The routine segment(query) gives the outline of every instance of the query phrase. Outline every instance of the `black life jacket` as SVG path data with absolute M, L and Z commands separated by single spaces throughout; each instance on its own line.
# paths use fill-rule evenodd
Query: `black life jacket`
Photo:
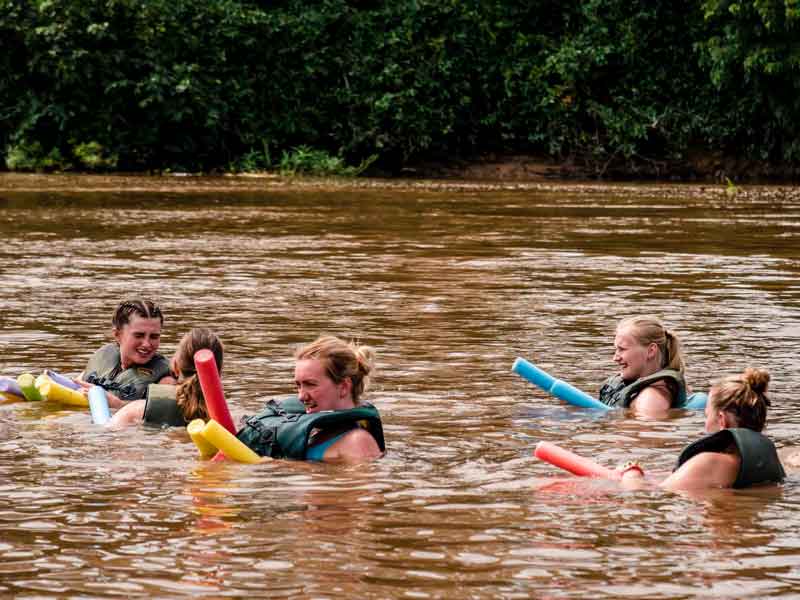
M 772 441 L 760 433 L 746 428 L 730 428 L 706 436 L 686 447 L 679 456 L 675 469 L 694 456 L 703 452 L 723 452 L 732 444 L 736 445 L 741 459 L 741 463 L 737 477 L 732 487 L 741 488 L 764 483 L 780 483 L 784 480 L 786 475 L 778 456 L 776 449 Z
M 285 398 L 269 400 L 259 414 L 243 418 L 244 425 L 237 433 L 237 438 L 261 456 L 280 458 L 305 459 L 310 437 L 313 430 L 335 429 L 362 426 L 374 437 L 381 451 L 385 452 L 385 444 L 380 416 L 376 408 L 367 402 L 351 409 L 322 412 L 307 414 L 304 404 L 295 396 Z
M 619 374 L 609 377 L 600 389 L 599 396 L 600 401 L 609 406 L 616 407 L 628 407 L 642 390 L 656 382 L 664 380 L 668 382 L 668 389 L 673 390 L 671 408 L 679 408 L 684 406 L 687 400 L 686 385 L 684 378 L 681 372 L 669 369 L 663 369 L 650 375 L 637 379 L 632 382 L 626 382 Z
M 171 373 L 168 360 L 160 354 L 154 355 L 152 359 L 143 365 L 135 365 L 123 370 L 121 366 L 120 352 L 119 347 L 116 343 L 109 343 L 98 350 L 89 360 L 82 377 L 87 382 L 99 386 L 116 395 L 123 401 L 127 401 L 146 398 L 147 386 L 152 383 L 156 383 Z

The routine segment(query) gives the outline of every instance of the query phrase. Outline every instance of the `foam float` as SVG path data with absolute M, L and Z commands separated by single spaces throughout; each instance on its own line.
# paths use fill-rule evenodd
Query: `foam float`
M 599 400 L 563 381 L 554 377 L 523 358 L 517 357 L 512 366 L 512 371 L 538 387 L 558 398 L 574 406 L 607 411 L 614 409 Z M 686 402 L 681 408 L 696 410 L 704 410 L 708 396 L 705 392 L 697 392 L 688 396 Z
M 0 377 L 0 399 L 4 403 L 8 402 L 25 401 L 25 397 L 23 392 L 16 380 L 8 377 Z
M 43 399 L 35 384 L 35 377 L 29 373 L 18 375 L 17 382 L 26 400 L 31 401 L 41 401 Z
M 221 380 L 215 358 L 212 351 L 208 349 L 201 349 L 195 353 L 194 358 L 195 366 L 207 408 L 210 417 L 229 432 L 235 435 L 236 429 L 224 396 Z
M 581 477 L 590 477 L 612 479 L 620 480 L 620 474 L 615 470 L 609 469 L 592 460 L 565 449 L 551 442 L 542 441 L 537 444 L 534 452 L 534 456 L 555 466 Z
M 210 457 L 219 451 L 226 457 L 237 462 L 252 464 L 262 462 L 262 458 L 225 428 L 213 419 L 204 424 L 202 419 L 194 419 L 187 427 L 187 431 L 203 457 Z
M 106 390 L 99 386 L 94 385 L 89 389 L 88 396 L 89 406 L 93 423 L 99 425 L 105 425 L 111 418 Z
M 89 407 L 89 401 L 87 397 L 77 390 L 60 384 L 51 379 L 44 373 L 35 379 L 35 386 L 43 398 L 47 400 L 54 401 L 73 406 L 85 407 Z

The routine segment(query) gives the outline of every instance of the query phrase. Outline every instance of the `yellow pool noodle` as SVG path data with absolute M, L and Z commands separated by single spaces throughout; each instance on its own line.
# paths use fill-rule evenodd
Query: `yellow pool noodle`
M 206 441 L 218 448 L 229 459 L 239 462 L 251 464 L 262 462 L 262 458 L 217 422 L 212 419 L 207 422 L 202 431 L 202 434 Z
M 216 454 L 218 450 L 215 446 L 205 439 L 203 435 L 203 430 L 205 426 L 205 422 L 201 419 L 198 418 L 191 421 L 187 426 L 187 431 L 195 444 L 202 458 L 206 459 L 210 458 Z
M 18 375 L 17 382 L 21 389 L 25 397 L 29 401 L 40 401 L 43 399 L 35 384 L 35 379 L 33 375 L 29 373 Z
M 88 398 L 76 390 L 72 390 L 53 381 L 45 375 L 40 375 L 37 379 L 36 387 L 42 396 L 49 400 L 58 402 L 69 405 L 89 408 L 89 402 Z

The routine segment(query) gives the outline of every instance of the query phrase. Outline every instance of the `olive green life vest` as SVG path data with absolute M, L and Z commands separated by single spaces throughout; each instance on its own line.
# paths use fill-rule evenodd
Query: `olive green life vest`
M 723 452 L 732 444 L 736 444 L 741 460 L 740 468 L 732 488 L 741 488 L 764 483 L 780 483 L 784 480 L 786 475 L 778 456 L 776 449 L 772 441 L 761 433 L 745 428 L 732 428 L 722 430 L 704 437 L 686 447 L 679 456 L 675 469 L 680 467 L 684 463 L 694 456 L 703 452 Z
M 83 374 L 82 378 L 89 383 L 97 385 L 118 396 L 121 400 L 126 401 L 145 398 L 147 393 L 147 386 L 152 383 L 156 383 L 166 376 L 170 374 L 169 361 L 160 354 L 156 354 L 146 365 L 134 365 L 124 370 L 121 367 L 119 346 L 115 343 L 109 343 L 98 350 L 89 360 Z
M 243 418 L 244 425 L 237 433 L 237 438 L 261 456 L 280 458 L 305 459 L 310 436 L 314 429 L 341 429 L 349 424 L 354 427 L 363 425 L 375 439 L 381 451 L 386 451 L 381 420 L 378 411 L 373 405 L 366 403 L 350 409 L 307 414 L 304 404 L 295 396 L 286 398 L 269 400 L 259 414 Z
M 176 396 L 177 386 L 164 384 L 150 384 L 148 388 L 143 420 L 146 423 L 157 425 L 164 425 L 178 427 L 185 427 L 189 424 L 184 417 L 183 413 L 177 402 Z
M 673 394 L 671 408 L 678 408 L 685 405 L 687 398 L 685 381 L 681 372 L 669 369 L 664 369 L 652 374 L 628 383 L 618 374 L 608 378 L 601 388 L 599 394 L 600 401 L 607 405 L 614 407 L 629 407 L 633 400 L 642 390 L 656 382 L 665 380 L 674 384 L 669 386 L 670 390 L 677 389 L 677 394 Z

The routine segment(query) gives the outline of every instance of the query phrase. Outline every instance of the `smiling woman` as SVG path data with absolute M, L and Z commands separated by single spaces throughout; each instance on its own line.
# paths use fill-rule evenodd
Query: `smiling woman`
M 293 458 L 329 462 L 359 462 L 380 457 L 385 450 L 381 421 L 377 408 L 360 400 L 368 386 L 369 377 L 374 365 L 374 353 L 371 347 L 346 342 L 334 336 L 322 336 L 313 342 L 298 349 L 296 353 L 295 380 L 297 396 L 280 401 L 271 399 L 260 413 L 245 420 L 245 425 L 236 436 L 260 455 L 276 458 Z
M 619 373 L 609 378 L 600 389 L 599 397 L 603 403 L 612 406 L 629 407 L 642 414 L 650 416 L 661 416 L 670 408 L 684 405 L 686 401 L 686 384 L 684 378 L 684 361 L 679 339 L 656 318 L 651 316 L 637 316 L 620 321 L 617 327 L 614 343 L 614 360 L 620 368 Z
M 85 385 L 98 385 L 108 392 L 109 406 L 119 407 L 128 401 L 145 398 L 148 386 L 153 383 L 175 383 L 167 359 L 158 352 L 163 321 L 161 310 L 150 300 L 134 299 L 122 301 L 117 307 L 112 320 L 115 342 L 107 344 L 95 352 L 89 360 L 80 378 Z

